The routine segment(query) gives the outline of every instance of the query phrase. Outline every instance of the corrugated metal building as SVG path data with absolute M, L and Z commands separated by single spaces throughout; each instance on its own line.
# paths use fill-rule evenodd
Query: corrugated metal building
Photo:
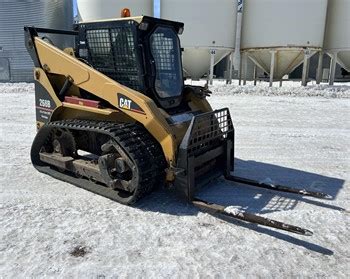
M 73 13 L 72 0 L 0 0 L 0 82 L 17 82 L 24 81 L 28 82 L 33 80 L 32 67 L 33 69 L 33 63 L 24 46 L 24 36 L 23 27 L 26 25 L 32 25 L 40 27 L 63 29 L 71 29 L 73 22 Z M 67 46 L 72 42 L 72 38 L 62 37 L 54 37 L 49 35 L 55 44 L 62 47 Z

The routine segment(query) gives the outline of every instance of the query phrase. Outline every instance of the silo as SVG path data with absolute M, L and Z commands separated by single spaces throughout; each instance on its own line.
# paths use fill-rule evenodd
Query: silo
M 33 81 L 33 63 L 24 45 L 24 34 L 23 27 L 26 25 L 49 28 L 60 29 L 72 29 L 73 19 L 73 13 L 72 0 L 52 0 L 48 1 L 36 0 L 29 1 L 7 0 L 0 0 L 0 82 L 6 82 Z M 67 46 L 73 41 L 62 36 L 56 37 L 48 35 L 55 44 L 61 47 Z
M 330 83 L 333 83 L 336 63 L 338 63 L 345 69 L 350 72 L 350 30 L 349 32 L 350 24 L 350 0 L 330 0 L 328 6 L 327 20 L 324 48 L 328 55 L 332 58 Z
M 161 18 L 183 22 L 185 24 L 183 33 L 180 37 L 182 47 L 184 48 L 183 55 L 183 65 L 185 74 L 195 79 L 199 78 L 209 70 L 212 58 L 214 59 L 213 64 L 216 64 L 223 58 L 233 50 L 235 41 L 237 6 L 237 1 L 227 0 L 160 0 L 160 14 Z
M 280 80 L 285 75 L 291 72 L 304 61 L 306 65 L 308 60 L 313 54 L 322 49 L 325 29 L 327 6 L 328 0 L 254 0 L 244 0 L 242 35 L 241 48 L 243 52 L 268 74 L 270 74 L 270 83 L 273 79 Z
M 104 19 L 115 18 L 119 18 L 123 8 L 128 8 L 131 12 L 131 16 L 139 16 L 144 15 L 153 16 L 153 0 L 90 0 L 77 0 L 78 14 L 79 21 L 86 21 Z

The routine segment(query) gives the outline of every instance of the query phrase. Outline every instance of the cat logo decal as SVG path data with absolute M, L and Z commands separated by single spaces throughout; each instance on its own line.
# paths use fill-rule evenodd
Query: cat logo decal
M 138 113 L 143 114 L 145 114 L 145 112 L 141 109 L 142 108 L 133 101 L 124 95 L 119 93 L 117 94 L 118 98 L 118 104 L 119 108 L 124 109 L 122 110 L 127 110 Z

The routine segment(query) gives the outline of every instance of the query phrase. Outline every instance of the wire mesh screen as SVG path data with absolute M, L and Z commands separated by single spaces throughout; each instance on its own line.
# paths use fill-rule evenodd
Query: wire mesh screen
M 182 88 L 181 82 L 179 82 L 182 73 L 180 55 L 180 49 L 177 36 L 175 32 L 171 28 L 159 27 L 152 34 L 150 42 L 152 55 L 154 59 L 156 68 L 156 73 L 155 88 L 157 92 L 160 96 L 164 98 L 177 96 L 181 94 Z
M 118 27 L 101 29 L 89 30 L 86 31 L 86 40 L 87 38 L 90 61 L 94 68 L 118 82 L 135 90 L 142 91 L 142 81 L 139 75 L 138 61 L 135 46 L 134 36 L 131 27 Z
M 154 57 L 157 69 L 160 71 L 164 71 L 165 73 L 172 70 L 172 66 L 174 63 L 175 58 L 172 52 L 174 48 L 173 44 L 173 40 L 170 38 L 166 38 L 163 33 L 155 33 L 152 37 L 152 53 Z M 174 75 L 174 73 L 168 72 L 169 77 L 170 76 Z
M 194 155 L 205 152 L 207 150 L 211 149 L 219 143 L 231 136 L 233 133 L 233 125 L 230 114 L 227 108 L 225 108 L 209 113 L 201 114 L 194 117 L 192 129 L 188 144 L 188 151 L 189 155 Z

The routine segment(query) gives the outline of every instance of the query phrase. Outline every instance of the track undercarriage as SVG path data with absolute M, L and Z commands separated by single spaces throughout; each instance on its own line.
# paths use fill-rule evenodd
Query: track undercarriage
M 124 204 L 132 204 L 152 190 L 154 185 L 159 185 L 159 181 L 164 181 L 163 172 L 165 162 L 159 144 L 137 124 L 121 124 L 109 122 L 103 122 L 76 120 L 55 121 L 43 127 L 37 135 L 32 146 L 31 155 L 33 165 L 40 171 L 51 175 L 57 178 L 71 183 Z

